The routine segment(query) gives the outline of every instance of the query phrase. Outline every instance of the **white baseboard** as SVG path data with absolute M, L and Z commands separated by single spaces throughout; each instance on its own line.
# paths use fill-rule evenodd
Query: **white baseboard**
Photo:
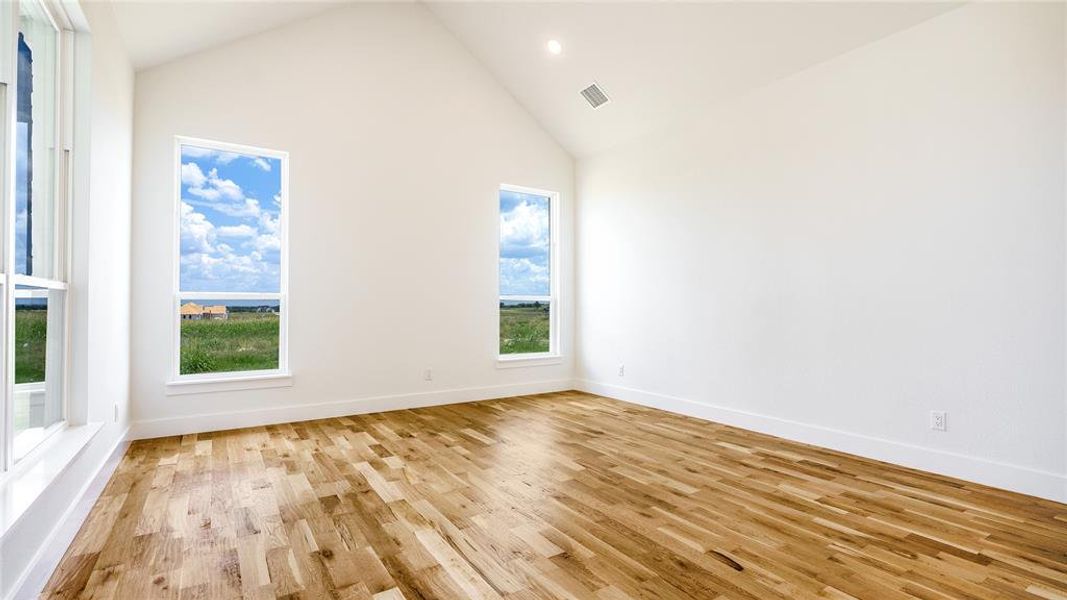
M 1067 475 L 876 437 L 763 415 L 652 392 L 586 380 L 559 379 L 538 382 L 391 395 L 324 403 L 272 407 L 259 410 L 221 412 L 135 422 L 131 426 L 130 439 L 142 439 L 344 416 L 468 402 L 575 389 L 659 409 L 695 417 L 878 460 L 1062 502 L 1067 502 Z
M 48 534 L 37 548 L 33 557 L 19 577 L 5 600 L 37 599 L 52 573 L 58 565 L 96 500 L 100 492 L 118 464 L 128 445 L 129 427 L 117 439 L 102 461 L 81 486 L 62 515 Z M 95 484 L 98 489 L 92 497 L 88 497 Z
M 137 421 L 131 427 L 131 439 L 143 439 L 267 425 L 360 414 L 434 406 L 569 390 L 573 388 L 573 380 L 563 379 L 526 383 L 422 392 L 372 397 L 324 403 L 291 405 L 251 410 L 221 412 L 160 419 Z
M 1067 475 L 1061 474 L 925 447 L 748 412 L 636 389 L 585 380 L 575 380 L 575 386 L 579 390 L 624 401 L 694 417 L 878 460 L 1061 502 L 1067 502 Z

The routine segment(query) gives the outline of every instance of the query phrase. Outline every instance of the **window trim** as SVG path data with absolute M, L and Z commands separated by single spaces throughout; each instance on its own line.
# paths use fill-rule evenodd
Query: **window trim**
M 253 389 L 291 385 L 288 356 L 289 280 L 289 152 L 181 135 L 174 137 L 174 213 L 172 252 L 173 269 L 171 316 L 172 320 L 171 361 L 170 377 L 165 386 L 167 394 Z M 182 154 L 181 149 L 184 144 L 213 150 L 279 159 L 281 165 L 280 186 L 279 234 L 280 238 L 279 292 L 271 293 L 241 292 L 200 292 L 182 291 L 180 285 L 181 253 Z M 277 369 L 269 369 L 212 373 L 180 374 L 181 327 L 180 306 L 183 299 L 276 300 L 279 305 L 279 360 Z M 277 383 L 277 385 L 263 385 L 264 381 Z
M 74 116 L 72 110 L 75 92 L 74 73 L 74 28 L 62 8 L 45 0 L 17 0 L 6 7 L 9 23 L 0 17 L 0 23 L 9 25 L 14 45 L 20 31 L 21 3 L 39 6 L 56 34 L 54 84 L 52 169 L 49 173 L 53 195 L 54 229 L 51 278 L 17 274 L 15 267 L 15 176 L 18 86 L 16 47 L 3 48 L 0 62 L 5 66 L 6 105 L 4 109 L 3 156 L 2 233 L 0 247 L 0 284 L 3 298 L 1 327 L 3 356 L 0 372 L 0 399 L 3 405 L 0 409 L 0 475 L 15 472 L 24 465 L 35 461 L 39 451 L 71 426 L 71 399 L 70 395 L 72 312 L 69 285 L 72 270 L 73 202 L 72 165 Z M 20 456 L 15 456 L 14 414 L 15 384 L 15 342 L 14 337 L 16 288 L 21 285 L 63 291 L 62 344 L 53 350 L 60 356 L 48 355 L 45 360 L 61 360 L 60 381 L 56 382 L 60 400 L 60 419 L 45 428 L 41 438 Z
M 496 271 L 495 334 L 497 368 L 528 367 L 561 364 L 563 356 L 561 347 L 562 309 L 560 299 L 562 294 L 560 282 L 561 244 L 562 231 L 560 226 L 561 196 L 559 192 L 524 186 L 503 183 L 498 186 L 496 197 Z M 524 295 L 500 295 L 500 193 L 504 191 L 545 197 L 549 199 L 549 241 L 550 293 L 546 296 Z M 512 354 L 500 354 L 500 302 L 505 300 L 549 301 L 550 348 L 548 352 Z
M 269 371 L 243 371 L 241 375 L 225 378 L 207 378 L 199 380 L 170 381 L 165 386 L 165 396 L 207 393 L 217 392 L 291 387 L 293 383 L 292 375 L 285 373 L 276 373 Z

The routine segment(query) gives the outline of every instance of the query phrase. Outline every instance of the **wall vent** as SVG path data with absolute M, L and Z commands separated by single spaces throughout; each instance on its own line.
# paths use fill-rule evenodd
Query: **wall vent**
M 608 102 L 609 99 L 600 87 L 595 83 L 592 84 L 580 92 L 587 102 L 595 109 Z

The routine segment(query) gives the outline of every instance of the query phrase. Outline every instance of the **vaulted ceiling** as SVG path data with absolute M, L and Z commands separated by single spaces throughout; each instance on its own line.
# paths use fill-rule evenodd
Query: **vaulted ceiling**
M 174 0 L 113 0 L 112 4 L 124 43 L 134 67 L 138 70 L 156 65 L 230 41 L 315 15 L 326 10 L 339 6 L 339 2 L 290 0 L 270 1 L 254 1 L 206 0 L 202 1 Z
M 433 12 L 550 132 L 573 155 L 587 155 L 674 123 L 707 105 L 748 91 L 955 8 L 945 3 L 765 2 L 645 3 L 440 3 L 429 4 Z M 595 80 L 612 100 L 594 111 L 579 95 L 579 91 Z M 544 48 L 550 38 L 562 42 L 563 54 L 551 57 Z
M 533 116 L 574 156 L 588 155 L 679 122 L 708 105 L 737 96 L 958 7 L 957 3 L 931 2 L 734 2 L 694 3 L 650 2 L 429 2 L 425 5 Z M 168 0 L 149 2 L 118 0 L 113 5 L 135 67 L 142 68 L 322 12 L 341 3 L 310 1 L 252 2 L 211 0 L 192 4 Z M 578 93 L 595 80 L 612 100 L 594 111 Z M 546 52 L 546 42 L 555 39 L 564 47 L 560 56 Z

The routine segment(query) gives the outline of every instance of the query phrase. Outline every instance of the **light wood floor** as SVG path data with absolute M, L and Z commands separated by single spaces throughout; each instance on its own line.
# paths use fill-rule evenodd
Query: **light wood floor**
M 50 581 L 44 596 L 60 598 L 462 598 L 734 599 L 855 598 L 1067 598 L 1067 506 L 575 392 L 571 392 L 135 442 Z

